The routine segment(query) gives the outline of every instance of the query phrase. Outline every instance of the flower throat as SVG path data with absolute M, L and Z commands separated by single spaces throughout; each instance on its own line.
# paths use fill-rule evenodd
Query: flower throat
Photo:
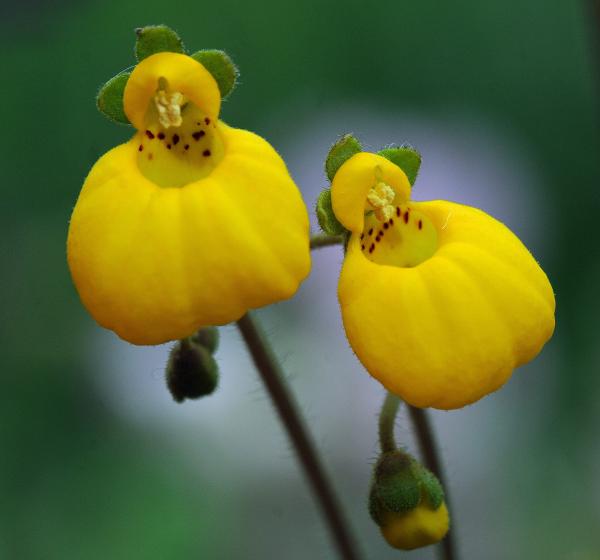
M 206 177 L 216 166 L 223 157 L 224 148 L 215 122 L 198 107 L 185 98 L 180 92 L 169 90 L 166 80 L 161 78 L 155 95 L 151 98 L 145 118 L 146 127 L 144 131 L 139 131 L 135 138 L 138 145 L 138 166 L 145 177 L 161 187 L 180 187 Z
M 434 254 L 438 246 L 438 236 L 436 228 L 428 217 L 417 209 L 409 202 L 399 202 L 393 189 L 388 185 L 380 181 L 368 192 L 366 206 L 368 210 L 365 216 L 363 232 L 360 237 L 361 250 L 368 259 L 378 264 L 402 267 L 414 267 L 428 259 Z

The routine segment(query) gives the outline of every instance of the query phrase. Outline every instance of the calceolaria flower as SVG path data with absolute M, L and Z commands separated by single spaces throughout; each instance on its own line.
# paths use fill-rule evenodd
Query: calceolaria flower
M 554 330 L 554 294 L 548 279 L 528 250 L 508 228 L 481 210 L 447 201 L 418 202 L 411 200 L 411 184 L 402 169 L 381 155 L 361 152 L 353 155 L 340 166 L 332 179 L 331 198 L 334 215 L 350 234 L 338 289 L 344 327 L 352 348 L 367 370 L 390 391 L 414 406 L 453 409 L 473 402 L 504 385 L 515 367 L 533 360 Z
M 68 263 L 82 301 L 99 324 L 116 332 L 121 338 L 136 344 L 156 344 L 189 336 L 202 326 L 224 324 L 240 318 L 245 312 L 292 296 L 308 273 L 310 265 L 307 211 L 282 159 L 265 140 L 250 132 L 230 127 L 219 120 L 221 96 L 217 81 L 204 65 L 188 55 L 161 51 L 142 60 L 128 77 L 123 96 L 124 114 L 137 130 L 131 139 L 102 156 L 88 175 L 72 215 L 68 238 Z

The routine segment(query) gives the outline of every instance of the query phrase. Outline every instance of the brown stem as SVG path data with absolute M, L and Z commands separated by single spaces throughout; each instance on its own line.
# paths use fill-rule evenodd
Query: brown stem
M 358 560 L 357 548 L 350 534 L 347 523 L 341 511 L 337 500 L 315 447 L 304 424 L 292 395 L 285 384 L 283 372 L 278 362 L 258 324 L 251 314 L 247 313 L 236 323 L 243 338 L 290 439 L 321 509 L 341 558 L 345 560 Z
M 409 405 L 408 408 L 410 416 L 415 428 L 419 447 L 425 466 L 437 476 L 444 489 L 446 506 L 451 513 L 452 511 L 448 491 L 448 486 L 438 453 L 433 430 L 426 412 L 424 409 L 414 407 Z M 444 560 L 455 560 L 458 558 L 456 545 L 453 535 L 455 529 L 451 529 L 440 544 L 442 552 L 441 558 Z

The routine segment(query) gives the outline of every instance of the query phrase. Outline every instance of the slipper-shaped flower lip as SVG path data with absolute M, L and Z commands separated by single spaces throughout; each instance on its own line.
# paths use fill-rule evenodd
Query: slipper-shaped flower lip
M 81 300 L 97 322 L 133 344 L 157 344 L 189 336 L 201 327 L 233 322 L 249 310 L 292 297 L 310 270 L 308 215 L 300 194 L 280 156 L 264 139 L 250 132 L 230 127 L 218 119 L 221 98 L 214 77 L 198 62 L 183 54 L 159 53 L 142 60 L 132 73 L 124 93 L 125 112 L 137 130 L 132 139 L 104 154 L 89 172 L 72 215 L 67 242 L 68 263 Z
M 352 232 L 339 280 L 338 293 L 344 327 L 352 348 L 369 373 L 381 382 L 386 388 L 413 406 L 449 409 L 462 407 L 501 387 L 517 367 L 533 360 L 553 333 L 555 304 L 553 290 L 547 277 L 529 251 L 507 227 L 481 210 L 447 201 L 414 202 L 410 200 L 408 182 L 397 178 L 400 169 L 392 172 L 375 154 L 363 153 L 354 156 L 341 166 L 332 183 L 332 204 L 338 220 Z M 395 190 L 394 217 L 379 228 L 365 228 L 364 223 L 377 223 L 364 200 L 378 179 L 374 175 L 376 167 L 381 168 L 385 182 Z

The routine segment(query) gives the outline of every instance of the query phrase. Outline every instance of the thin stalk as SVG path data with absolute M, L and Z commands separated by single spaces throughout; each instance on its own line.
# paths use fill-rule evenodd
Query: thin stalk
M 317 234 L 310 237 L 310 249 L 316 249 L 333 245 L 342 244 L 343 242 L 343 235 L 332 236 L 325 234 Z
M 317 453 L 316 448 L 305 426 L 293 397 L 286 385 L 282 369 L 259 325 L 251 314 L 249 312 L 236 323 L 241 334 L 291 441 L 325 519 L 340 557 L 345 560 L 359 560 L 357 548 L 351 535 L 346 521 L 342 513 L 332 487 Z
M 393 451 L 397 449 L 394 436 L 394 429 L 396 416 L 400 405 L 400 401 L 396 396 L 389 392 L 388 392 L 381 410 L 379 418 L 379 439 L 382 453 Z

